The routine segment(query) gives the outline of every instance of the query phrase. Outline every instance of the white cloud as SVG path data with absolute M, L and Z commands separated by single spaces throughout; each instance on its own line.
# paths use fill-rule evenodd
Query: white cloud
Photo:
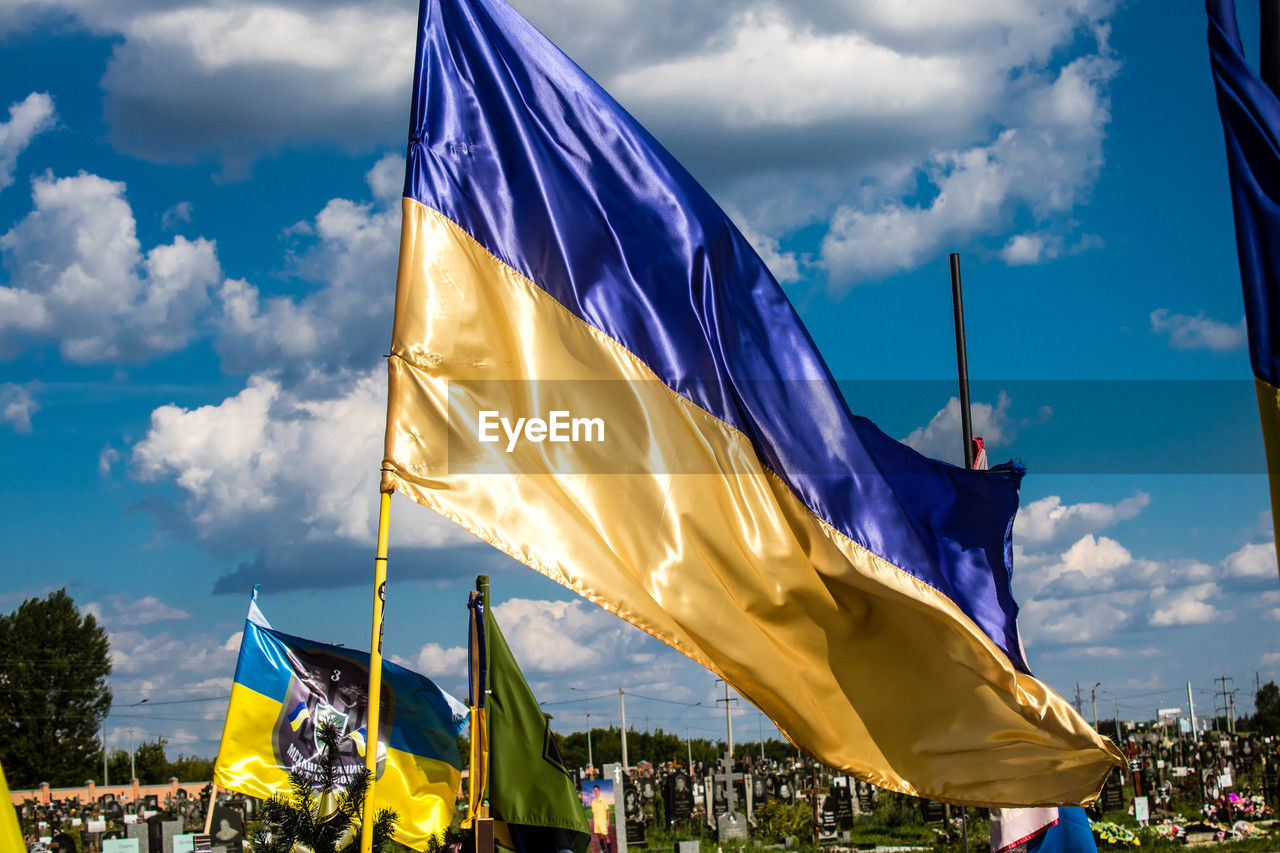
M 239 280 L 225 281 L 218 295 L 220 306 L 216 346 L 227 368 L 250 371 L 263 364 L 285 366 L 291 370 L 338 369 L 354 364 L 369 364 L 384 351 L 391 323 L 400 228 L 399 175 L 403 174 L 403 157 L 389 154 L 378 161 L 365 177 L 376 202 L 366 204 L 344 199 L 331 199 L 311 222 L 297 224 L 291 231 L 314 239 L 314 243 L 294 258 L 296 273 L 318 286 L 297 299 L 284 296 L 263 296 L 253 284 Z
M 1280 576 L 1280 572 L 1277 568 L 1275 542 L 1247 544 L 1223 559 L 1223 565 L 1228 577 L 1237 579 L 1274 581 Z
M 8 425 L 19 433 L 31 433 L 31 417 L 40 407 L 29 386 L 15 383 L 0 383 L 0 422 Z
M 9 276 L 8 286 L 0 286 L 0 336 L 8 340 L 0 348 L 11 355 L 26 341 L 50 339 L 59 341 L 63 358 L 80 363 L 147 360 L 182 348 L 192 339 L 194 322 L 207 303 L 207 292 L 221 275 L 213 242 L 176 237 L 172 244 L 155 246 L 143 256 L 132 211 L 124 197 L 125 185 L 82 172 L 78 176 L 56 179 L 47 175 L 32 182 L 33 210 L 0 239 L 0 251 Z
M 386 389 L 385 367 L 373 370 L 289 389 L 270 376 L 253 375 L 244 390 L 218 404 L 189 409 L 171 405 L 154 410 L 147 435 L 132 448 L 134 475 L 148 482 L 171 482 L 180 494 L 182 508 L 199 538 L 214 544 L 236 544 L 237 550 L 258 545 L 335 541 L 366 543 L 375 530 Z M 397 538 L 405 544 L 437 546 L 472 541 L 468 534 L 434 514 L 422 513 L 426 522 L 405 528 Z
M 1014 540 L 1024 545 L 1042 545 L 1073 540 L 1088 533 L 1097 533 L 1120 522 L 1134 518 L 1149 505 L 1150 495 L 1140 492 L 1115 504 L 1091 502 L 1064 505 L 1060 496 L 1049 496 L 1033 501 L 1020 509 L 1015 520 Z
M 1153 594 L 1155 609 L 1149 620 L 1149 624 L 1154 627 L 1165 627 L 1204 624 L 1217 621 L 1223 618 L 1221 613 L 1209 600 L 1220 596 L 1221 591 L 1215 583 L 1207 583 L 1172 591 L 1159 588 Z
M 120 457 L 119 451 L 111 446 L 106 446 L 99 452 L 98 467 L 99 475 L 105 477 L 109 475 L 113 467 Z
M 963 451 L 961 439 L 961 416 L 959 398 L 951 397 L 943 408 L 934 415 L 926 426 L 915 429 L 901 441 L 924 455 L 949 461 L 955 464 L 963 464 Z M 1015 425 L 1009 415 L 1011 399 L 1002 391 L 995 405 L 973 401 L 971 408 L 973 435 L 983 437 L 988 448 L 995 448 L 1009 444 L 1014 438 Z
M 406 666 L 434 679 L 458 678 L 458 673 L 465 671 L 468 659 L 468 653 L 466 647 L 454 647 L 446 648 L 439 644 L 433 642 L 425 645 L 421 648 L 413 664 L 405 663 Z
M 161 218 L 161 225 L 164 230 L 171 231 L 176 230 L 184 224 L 190 223 L 192 217 L 193 205 L 191 201 L 182 201 L 165 211 Z
M 899 193 L 888 195 L 876 206 L 842 204 L 835 212 L 822 246 L 822 260 L 836 289 L 910 269 L 939 254 L 945 246 L 962 243 L 977 236 L 998 234 L 1008 227 L 1016 210 L 1023 210 L 1056 228 L 1013 239 L 1004 249 L 1005 262 L 1028 263 L 1062 254 L 1063 230 L 1071 227 L 1070 211 L 1081 202 L 1097 178 L 1102 162 L 1102 142 L 1110 116 L 1105 89 L 1119 65 L 1102 55 L 1079 58 L 1062 69 L 1053 83 L 1033 88 L 1021 108 L 1023 113 L 1016 125 L 1002 130 L 993 141 L 931 155 L 925 170 L 933 192 L 925 202 L 903 201 Z
M 89 602 L 82 608 L 110 629 L 122 627 L 134 628 L 161 622 L 184 621 L 193 618 L 191 613 L 164 603 L 154 596 L 148 595 L 134 600 L 123 594 L 115 594 L 107 597 L 106 602 Z
M 47 93 L 33 92 L 24 99 L 9 105 L 9 121 L 0 122 L 0 191 L 13 183 L 17 159 L 36 136 L 54 127 L 57 121 L 53 101 Z
M 1150 320 L 1153 333 L 1167 335 L 1172 348 L 1180 350 L 1208 350 L 1220 352 L 1232 351 L 1243 347 L 1246 339 L 1246 332 L 1243 318 L 1234 325 L 1207 318 L 1202 312 L 1194 316 L 1170 313 L 1167 309 L 1161 308 L 1151 312 Z
M 198 3 L 139 5 L 88 15 L 122 36 L 104 74 L 105 110 L 114 143 L 129 152 L 160 161 L 180 162 L 211 154 L 221 159 L 229 176 L 243 175 L 257 157 L 280 146 L 334 142 L 354 152 L 392 143 L 403 131 L 414 52 L 415 10 L 400 4 L 252 2 Z
M 919 264 L 944 243 L 968 241 L 1008 227 L 1016 210 L 1035 225 L 1022 242 L 1006 247 L 1010 262 L 1042 260 L 1089 244 L 1071 237 L 1071 214 L 1096 179 L 1109 112 L 1106 90 L 1117 69 L 1107 39 L 1114 0 L 1004 0 L 994 3 L 842 3 L 829 0 L 730 0 L 714 5 L 662 0 L 647 3 L 523 0 L 516 5 L 643 121 L 739 218 L 780 278 L 792 276 L 789 254 L 772 252 L 773 243 L 798 228 L 832 220 L 821 260 L 838 288 Z M 111 138 L 125 151 L 165 162 L 216 157 L 230 174 L 243 173 L 261 154 L 285 146 L 335 143 L 355 152 L 395 145 L 402 139 L 412 64 L 413 10 L 392 2 L 307 4 L 294 0 L 191 0 L 177 5 L 151 0 L 34 0 L 23 7 L 71 14 L 94 31 L 118 40 L 102 82 Z

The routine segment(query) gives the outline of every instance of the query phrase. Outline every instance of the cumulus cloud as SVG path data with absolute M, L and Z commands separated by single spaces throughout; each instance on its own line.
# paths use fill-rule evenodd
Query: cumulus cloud
M 1153 333 L 1168 336 L 1170 347 L 1180 350 L 1207 350 L 1221 352 L 1232 351 L 1243 347 L 1246 339 L 1245 323 L 1243 318 L 1236 324 L 1225 323 L 1208 318 L 1201 312 L 1194 316 L 1170 313 L 1168 309 L 1161 308 L 1151 312 L 1150 320 Z
M 275 562 L 271 565 L 246 565 L 219 584 L 219 590 L 244 589 L 244 580 L 272 568 L 293 577 L 277 583 L 277 589 L 331 583 L 344 560 L 347 577 L 352 560 L 362 559 L 375 530 L 386 389 L 385 367 L 338 377 L 313 378 L 290 388 L 269 375 L 252 375 L 243 391 L 218 403 L 191 409 L 170 405 L 154 410 L 148 432 L 132 449 L 132 473 L 142 481 L 170 485 L 174 501 L 154 508 L 162 519 L 175 509 L 187 533 L 216 551 L 238 553 L 255 549 Z M 397 541 L 407 549 L 470 545 L 478 540 L 436 514 L 419 509 L 412 524 L 397 525 Z
M 1150 495 L 1139 492 L 1114 504 L 1091 502 L 1064 504 L 1060 496 L 1049 496 L 1034 501 L 1020 508 L 1015 520 L 1014 540 L 1025 546 L 1045 546 L 1073 541 L 1087 533 L 1095 533 L 1136 516 L 1150 504 Z
M 79 363 L 145 361 L 184 347 L 193 338 L 195 321 L 208 302 L 208 291 L 222 275 L 212 241 L 180 237 L 142 253 L 132 209 L 124 197 L 125 185 L 83 172 L 76 176 L 57 179 L 48 174 L 32 181 L 33 210 L 0 239 L 8 283 L 0 288 L 0 356 L 14 354 L 26 342 L 58 340 L 63 358 Z
M 1115 0 L 1007 0 L 997 3 L 844 3 L 827 0 L 735 0 L 713 5 L 664 0 L 641 4 L 520 0 L 516 6 L 634 112 L 727 206 L 734 207 L 781 279 L 792 275 L 788 254 L 772 254 L 773 240 L 833 218 L 820 260 L 837 288 L 917 265 L 946 242 L 970 240 L 1009 226 L 1016 211 L 1035 226 L 1004 249 L 1010 263 L 1029 263 L 1079 249 L 1092 238 L 1072 237 L 1071 209 L 1083 200 L 1097 175 L 1109 109 L 1105 91 L 1117 68 L 1106 38 Z M 102 81 L 111 139 L 128 152 L 164 162 L 216 157 L 228 174 L 243 174 L 255 159 L 282 146 L 337 144 L 353 152 L 399 144 L 412 68 L 414 13 L 399 3 L 186 0 L 177 4 L 148 0 L 31 0 L 22 7 L 74 16 L 90 29 L 118 40 Z
M 32 428 L 31 417 L 40 407 L 29 385 L 13 383 L 0 383 L 0 423 L 6 424 L 19 433 L 30 433 Z
M 1105 89 L 1119 65 L 1103 55 L 1078 58 L 1060 71 L 1055 80 L 1028 93 L 1019 119 L 989 142 L 931 155 L 924 169 L 931 191 L 927 200 L 912 202 L 895 193 L 876 206 L 842 205 L 835 211 L 822 246 L 822 260 L 836 289 L 910 269 L 939 254 L 945 246 L 1004 231 L 1020 209 L 1057 229 L 1016 237 L 1004 247 L 1004 260 L 1013 263 L 1030 263 L 1062 254 L 1071 211 L 1084 199 L 1097 178 L 1102 162 L 1102 143 L 1110 116 Z
M 386 155 L 365 176 L 375 201 L 366 203 L 342 199 L 330 200 L 311 222 L 298 223 L 291 231 L 312 241 L 293 260 L 293 272 L 315 286 L 300 297 L 262 295 L 256 286 L 241 280 L 226 280 L 219 291 L 216 346 L 227 369 L 248 371 L 266 363 L 290 370 L 340 369 L 350 364 L 372 364 L 386 347 L 391 321 L 400 224 L 399 197 L 404 161 L 400 155 Z
M 1275 542 L 1260 543 L 1246 544 L 1225 558 L 1222 565 L 1227 582 L 1239 586 L 1257 587 L 1273 587 L 1280 572 L 1277 567 Z
M 9 105 L 9 121 L 0 122 L 0 191 L 13 183 L 17 159 L 36 136 L 56 126 L 56 116 L 53 101 L 47 93 L 33 92 L 24 99 Z
M 960 401 L 957 397 L 951 397 L 943 408 L 936 413 L 925 426 L 917 428 L 901 441 L 924 455 L 963 465 Z M 1011 399 L 1002 391 L 994 404 L 975 402 L 971 404 L 973 435 L 983 437 L 988 449 L 1009 445 L 1016 433 L 1017 424 L 1010 416 Z
M 163 622 L 188 620 L 192 618 L 192 614 L 179 608 L 173 607 L 153 596 L 149 595 L 134 599 L 122 594 L 107 596 L 105 602 L 89 602 L 82 608 L 108 627 L 121 625 L 142 626 Z
M 140 4 L 134 8 L 87 14 L 122 35 L 101 82 L 106 93 L 105 112 L 115 145 L 128 152 L 160 161 L 181 162 L 205 155 L 220 158 L 227 176 L 243 176 L 259 156 L 280 146 L 334 142 L 355 153 L 390 143 L 402 134 L 413 62 L 415 11 L 403 4 L 237 2 L 229 3 Z
M 1155 608 L 1149 619 L 1149 624 L 1154 627 L 1165 627 L 1204 624 L 1219 621 L 1224 616 L 1210 600 L 1220 596 L 1221 591 L 1215 583 L 1205 583 L 1176 590 L 1158 589 L 1153 592 L 1153 599 Z
M 701 691 L 693 687 L 705 676 L 704 684 L 710 686 L 711 676 L 701 667 L 621 619 L 582 599 L 553 600 L 514 598 L 494 606 L 494 615 L 517 661 L 536 694 L 543 698 L 565 696 L 567 684 L 594 694 L 617 691 L 620 673 L 624 672 L 626 690 L 683 701 Z M 443 647 L 434 642 L 423 645 L 417 657 L 417 668 L 425 674 L 457 679 L 466 662 L 466 647 Z M 462 689 L 462 684 L 445 685 L 447 689 Z

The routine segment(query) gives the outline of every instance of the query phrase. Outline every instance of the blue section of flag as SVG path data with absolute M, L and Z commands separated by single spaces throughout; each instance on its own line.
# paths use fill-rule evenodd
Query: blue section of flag
M 1280 312 L 1280 237 L 1280 101 L 1246 61 L 1237 28 L 1234 0 L 1208 0 L 1206 6 L 1209 18 L 1208 37 L 1211 63 L 1225 138 L 1251 360 L 1254 373 L 1274 387 L 1280 387 Z
M 1027 853 L 1097 853 L 1097 846 L 1093 836 L 1089 819 L 1083 808 L 1077 807 L 1059 807 L 1059 822 L 1028 842 Z
M 859 544 L 951 598 L 1017 666 L 1025 670 L 1016 629 L 1017 607 L 1010 593 L 1010 534 L 1022 471 L 1011 464 L 978 473 L 925 458 L 851 413 L 807 332 L 774 277 L 723 211 L 662 146 L 576 65 L 501 0 L 422 0 L 405 194 L 455 221 L 497 258 L 524 275 L 570 311 L 638 356 L 669 387 L 747 436 L 761 462 L 783 480 L 816 516 Z M 488 109 L 499 104 L 519 104 L 519 109 Z

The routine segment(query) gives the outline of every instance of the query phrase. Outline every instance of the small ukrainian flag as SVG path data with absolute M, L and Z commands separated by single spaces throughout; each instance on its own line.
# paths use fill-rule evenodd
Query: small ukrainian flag
M 311 718 L 304 702 L 299 702 L 295 708 L 288 714 L 288 720 L 292 730 L 296 732 L 304 722 Z
M 353 740 L 356 746 L 357 751 L 360 757 L 364 757 L 366 752 L 366 729 L 362 727 L 359 729 L 351 732 L 346 736 Z

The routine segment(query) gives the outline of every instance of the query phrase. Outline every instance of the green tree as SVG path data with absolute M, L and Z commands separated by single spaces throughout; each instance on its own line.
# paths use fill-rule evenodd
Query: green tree
M 1255 699 L 1255 714 L 1253 718 L 1253 729 L 1255 733 L 1265 735 L 1280 735 L 1280 689 L 1274 681 L 1269 681 L 1256 692 Z
M 44 599 L 26 599 L 14 612 L 0 616 L 0 760 L 11 788 L 31 788 L 46 780 L 55 787 L 82 784 L 86 779 L 99 777 L 101 769 L 100 727 L 110 708 L 112 696 L 107 680 L 111 670 L 107 634 L 91 614 L 81 614 L 64 588 Z
M 366 769 L 344 786 L 339 781 L 339 731 L 331 721 L 324 721 L 316 730 L 321 749 L 319 760 L 321 782 L 319 792 L 300 774 L 291 773 L 292 795 L 289 799 L 274 798 L 263 804 L 261 827 L 253 834 L 253 849 L 259 853 L 291 853 L 298 848 L 317 853 L 360 850 L 363 810 L 370 775 Z M 393 848 L 391 839 L 398 816 L 393 809 L 378 809 L 373 826 L 372 849 L 377 853 L 389 853 Z

